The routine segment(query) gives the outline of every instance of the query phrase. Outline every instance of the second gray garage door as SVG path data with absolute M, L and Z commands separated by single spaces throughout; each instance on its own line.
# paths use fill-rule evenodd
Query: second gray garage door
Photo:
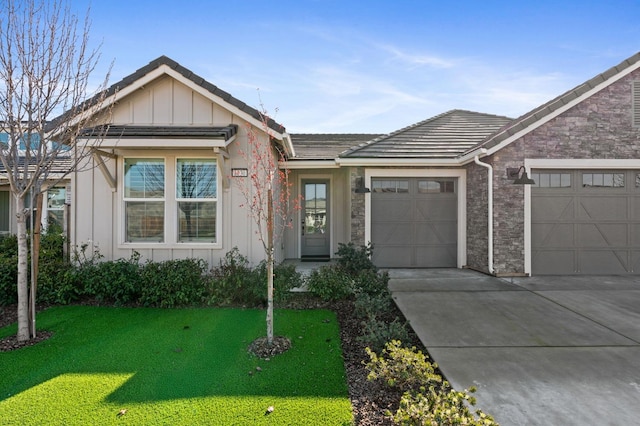
M 374 247 L 373 260 L 378 267 L 457 267 L 457 183 L 456 179 L 438 178 L 373 178 L 372 182 L 371 195 L 371 239 Z
M 549 274 L 586 274 L 590 275 L 607 274 L 640 274 L 640 172 L 629 170 L 574 170 L 570 171 L 534 170 L 531 177 L 537 182 L 532 189 L 532 273 L 536 275 Z

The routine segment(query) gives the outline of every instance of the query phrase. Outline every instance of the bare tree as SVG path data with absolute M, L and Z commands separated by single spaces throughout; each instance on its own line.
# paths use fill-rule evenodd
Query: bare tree
M 92 127 L 97 105 L 101 104 L 105 97 L 108 75 L 92 91 L 90 77 L 98 64 L 99 50 L 90 48 L 89 37 L 90 24 L 88 11 L 82 25 L 64 0 L 0 0 L 0 130 L 8 135 L 8 142 L 0 144 L 1 178 L 7 181 L 16 206 L 18 247 L 18 325 L 17 340 L 24 341 L 35 336 L 35 285 L 28 286 L 28 262 L 27 221 L 36 196 L 46 190 L 49 184 L 62 180 L 92 153 L 74 147 L 76 138 L 84 128 Z
M 262 244 L 266 256 L 267 268 L 267 344 L 272 346 L 274 337 L 273 326 L 273 276 L 276 242 L 282 238 L 285 229 L 292 227 L 292 223 L 288 220 L 291 212 L 300 208 L 300 197 L 292 197 L 292 184 L 289 180 L 289 170 L 278 167 L 279 161 L 286 161 L 286 156 L 282 148 L 273 142 L 273 132 L 269 126 L 270 119 L 267 113 L 262 109 L 261 116 L 262 130 L 266 133 L 266 137 L 261 138 L 252 126 L 247 123 L 248 141 L 247 150 L 240 150 L 241 156 L 246 160 L 248 167 L 248 180 L 238 180 L 238 185 L 246 202 L 240 207 L 245 207 L 258 228 L 256 233 Z

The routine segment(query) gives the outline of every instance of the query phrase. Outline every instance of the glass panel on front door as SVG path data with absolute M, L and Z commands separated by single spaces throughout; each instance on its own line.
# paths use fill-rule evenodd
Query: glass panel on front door
M 326 184 L 322 183 L 306 183 L 305 186 L 304 202 L 305 208 L 304 231 L 305 235 L 322 234 L 326 233 L 327 217 L 327 203 Z

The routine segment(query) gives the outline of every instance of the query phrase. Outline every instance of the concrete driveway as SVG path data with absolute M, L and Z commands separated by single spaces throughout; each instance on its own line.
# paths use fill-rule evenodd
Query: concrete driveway
M 640 423 L 640 279 L 632 277 L 540 277 L 499 279 L 468 270 L 446 269 L 426 270 L 390 270 L 390 286 L 394 299 L 443 373 L 457 390 L 476 386 L 477 407 L 490 414 L 502 425 L 627 425 Z

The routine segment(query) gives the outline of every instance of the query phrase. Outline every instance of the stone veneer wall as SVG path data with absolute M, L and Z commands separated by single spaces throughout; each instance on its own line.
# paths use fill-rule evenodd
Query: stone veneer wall
M 487 215 L 488 211 L 487 196 L 487 178 L 488 170 L 473 163 L 467 166 L 467 265 L 473 268 L 481 271 L 488 272 L 488 254 L 487 250 L 488 238 L 488 226 Z M 480 160 L 489 163 L 486 159 Z
M 524 190 L 522 186 L 512 184 L 512 180 L 506 178 L 506 168 L 523 166 L 525 158 L 570 159 L 640 159 L 640 129 L 632 127 L 632 81 L 640 81 L 640 69 L 628 75 L 516 141 L 483 161 L 492 163 L 494 167 L 494 271 L 497 275 L 524 273 Z M 468 210 L 469 224 L 468 250 L 469 266 L 482 268 L 487 259 L 481 255 L 481 242 L 486 248 L 486 240 L 482 241 L 481 209 L 483 205 L 486 213 L 486 204 L 482 200 L 482 184 L 476 176 L 481 173 L 486 185 L 486 171 L 477 171 L 480 167 L 474 164 L 468 166 L 469 177 Z
M 357 246 L 366 245 L 365 238 L 365 194 L 356 194 L 354 190 L 357 177 L 364 177 L 365 173 L 365 169 L 362 167 L 354 167 L 350 169 L 350 186 L 349 190 L 351 195 L 351 241 Z

